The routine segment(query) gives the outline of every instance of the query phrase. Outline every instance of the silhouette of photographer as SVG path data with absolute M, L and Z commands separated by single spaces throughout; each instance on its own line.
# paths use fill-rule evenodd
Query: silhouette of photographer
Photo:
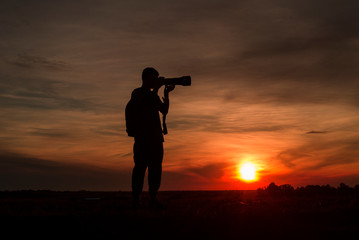
M 126 107 L 126 130 L 129 136 L 134 137 L 134 144 L 133 148 L 134 158 L 134 166 L 132 174 L 132 185 L 133 207 L 137 209 L 140 202 L 140 198 L 143 188 L 145 173 L 148 167 L 148 179 L 150 199 L 150 205 L 153 207 L 160 207 L 164 206 L 157 200 L 157 195 L 161 182 L 162 169 L 164 133 L 166 134 L 167 130 L 164 122 L 164 131 L 162 130 L 159 112 L 163 114 L 164 120 L 169 108 L 169 93 L 176 87 L 173 85 L 166 85 L 164 89 L 164 94 L 163 101 L 159 98 L 158 93 L 159 88 L 163 85 L 163 79 L 159 77 L 158 71 L 153 68 L 145 68 L 142 73 L 142 86 L 133 90 L 130 100 Z

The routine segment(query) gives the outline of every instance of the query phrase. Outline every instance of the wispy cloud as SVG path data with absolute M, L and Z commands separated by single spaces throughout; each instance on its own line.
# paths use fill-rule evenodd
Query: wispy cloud
M 71 65 L 62 61 L 55 60 L 51 60 L 44 57 L 36 56 L 24 55 L 20 54 L 13 58 L 5 59 L 5 63 L 9 64 L 24 68 L 42 68 L 46 70 L 57 71 L 67 71 L 72 69 Z
M 330 132 L 326 131 L 312 131 L 314 130 L 306 132 L 306 134 L 325 134 Z
M 34 128 L 28 132 L 29 135 L 45 137 L 52 138 L 69 138 L 73 137 L 73 134 L 70 133 L 69 130 L 54 129 L 44 128 Z
M 74 86 L 82 88 L 77 84 L 72 84 L 67 82 L 38 77 L 15 77 L 3 75 L 0 78 L 0 108 L 23 108 L 43 110 L 49 110 L 53 109 L 60 110 L 60 109 L 67 110 L 80 110 L 87 111 L 99 109 L 100 104 L 89 99 L 87 99 L 81 96 L 68 96 L 66 90 L 70 89 Z M 86 83 L 81 86 L 86 88 Z

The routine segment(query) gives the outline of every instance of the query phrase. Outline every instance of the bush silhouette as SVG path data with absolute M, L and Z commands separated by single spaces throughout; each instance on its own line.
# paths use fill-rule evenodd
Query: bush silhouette
M 325 185 L 308 185 L 304 187 L 297 187 L 295 190 L 294 187 L 289 184 L 279 185 L 279 186 L 272 182 L 266 187 L 256 189 L 259 195 L 279 196 L 290 196 L 294 195 L 298 196 L 303 195 L 348 195 L 359 194 L 359 185 L 357 185 L 353 188 L 341 182 L 337 188 L 330 186 L 329 184 Z

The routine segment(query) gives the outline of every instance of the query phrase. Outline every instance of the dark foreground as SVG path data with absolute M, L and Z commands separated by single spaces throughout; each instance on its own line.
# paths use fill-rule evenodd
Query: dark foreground
M 329 237 L 333 239 L 342 239 L 356 236 L 359 229 L 359 196 L 355 195 L 337 196 L 300 196 L 284 197 L 258 196 L 255 191 L 217 191 L 183 192 L 159 192 L 159 199 L 167 205 L 167 209 L 152 209 L 148 204 L 147 194 L 143 193 L 142 206 L 136 211 L 131 208 L 130 192 L 61 192 L 39 191 L 21 191 L 19 192 L 0 192 L 0 207 L 1 233 L 11 239 L 22 237 L 40 239 L 148 239 L 155 237 L 159 239 L 191 239 L 195 238 L 204 239 L 324 239 Z

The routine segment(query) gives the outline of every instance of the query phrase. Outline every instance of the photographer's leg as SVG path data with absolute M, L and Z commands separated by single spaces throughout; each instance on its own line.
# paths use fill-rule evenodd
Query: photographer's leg
M 144 178 L 146 169 L 146 165 L 140 164 L 135 164 L 132 174 L 132 194 L 135 201 L 138 201 L 141 193 L 142 193 L 143 187 Z
M 147 166 L 147 162 L 146 158 L 145 149 L 143 149 L 142 145 L 135 142 L 134 147 L 134 159 L 135 165 L 133 169 L 132 176 L 132 189 L 133 203 L 135 208 L 138 207 L 140 195 L 141 195 L 143 188 L 144 178 Z
M 152 203 L 153 202 L 157 202 L 157 193 L 160 187 L 161 183 L 162 168 L 163 150 L 163 146 L 162 142 L 153 146 L 152 151 L 152 156 L 149 162 L 148 183 L 149 181 L 149 191 Z

